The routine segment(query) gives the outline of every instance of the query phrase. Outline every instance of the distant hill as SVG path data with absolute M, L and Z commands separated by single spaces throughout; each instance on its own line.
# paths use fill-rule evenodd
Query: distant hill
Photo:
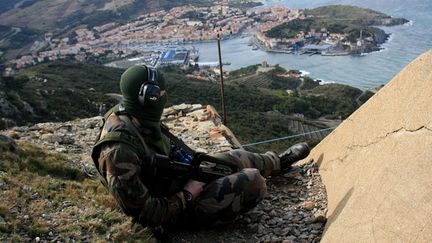
M 6 52 L 5 57 L 8 59 L 27 52 L 30 48 L 32 43 L 38 39 L 42 39 L 45 32 L 52 32 L 57 36 L 67 37 L 70 30 L 77 26 L 86 25 L 91 27 L 109 22 L 126 22 L 135 17 L 141 14 L 151 12 L 160 9 L 168 9 L 177 6 L 188 4 L 200 5 L 207 4 L 213 1 L 205 0 L 187 0 L 183 1 L 165 0 L 152 1 L 148 0 L 17 0 L 2 0 L 0 3 L 0 57 L 2 52 Z
M 14 78 L 3 79 L 0 84 L 0 129 L 17 125 L 22 125 L 30 123 L 54 121 L 64 121 L 98 115 L 101 104 L 108 108 L 117 102 L 104 95 L 108 93 L 119 93 L 119 77 L 124 70 L 93 65 L 58 63 L 40 65 L 27 69 Z M 225 91 L 228 120 L 228 125 L 243 143 L 296 133 L 311 125 L 310 129 L 328 126 L 315 121 L 319 117 L 336 118 L 344 118 L 350 115 L 358 106 L 356 99 L 363 91 L 349 86 L 337 84 L 330 84 L 315 86 L 309 89 L 300 89 L 290 94 L 286 93 L 284 88 L 273 86 L 266 88 L 232 82 L 228 81 Z M 167 67 L 162 70 L 168 81 L 168 105 L 174 105 L 184 103 L 196 103 L 213 105 L 222 114 L 220 110 L 220 89 L 217 83 L 186 78 L 185 71 L 173 66 Z M 284 79 L 272 79 L 272 72 L 260 74 L 259 78 L 265 78 L 281 83 Z M 293 119 L 298 120 L 305 126 L 297 127 L 298 121 L 289 122 Z M 297 114 L 302 114 L 303 118 L 290 118 Z M 255 78 L 251 77 L 251 82 L 255 82 Z
M 36 40 L 42 35 L 42 31 L 26 28 L 22 28 L 14 27 L 10 26 L 0 25 L 0 51 L 5 53 L 4 57 L 0 52 L 0 61 L 2 57 L 3 58 L 8 59 L 27 52 L 31 47 L 32 43 Z
M 316 19 L 321 20 L 325 20 L 339 22 L 345 21 L 345 24 L 362 25 L 366 26 L 377 25 L 387 26 L 398 25 L 408 22 L 408 20 L 401 18 L 394 18 L 390 16 L 380 12 L 370 9 L 347 5 L 330 5 L 306 10 L 305 13 L 307 16 L 312 15 Z
M 4 118 L 3 125 L 5 120 L 9 119 L 9 125 L 22 125 L 28 123 L 32 123 L 46 121 L 64 121 L 73 119 L 79 117 L 86 117 L 93 116 L 98 114 L 98 104 L 103 102 L 109 104 L 113 104 L 104 94 L 118 90 L 118 79 L 123 71 L 119 69 L 108 68 L 101 66 L 59 63 L 41 65 L 28 69 L 13 78 L 4 78 L 0 83 L 0 113 L 2 118 Z
M 127 21 L 131 18 L 143 13 L 153 11 L 157 9 L 165 9 L 187 4 L 204 4 L 212 1 L 202 0 L 188 0 L 184 1 L 164 0 L 153 1 L 147 0 L 23 0 L 19 1 L 13 0 L 2 0 L 0 4 L 0 21 L 3 25 L 7 25 L 42 30 L 55 30 L 58 28 L 64 28 L 73 25 L 86 24 L 95 25 L 110 21 Z
M 403 24 L 409 21 L 403 18 L 393 18 L 385 14 L 369 9 L 346 5 L 330 5 L 316 8 L 304 10 L 305 19 L 297 19 L 277 26 L 266 32 L 266 36 L 273 38 L 293 38 L 301 32 L 306 33 L 314 29 L 319 31 L 323 28 L 327 29 L 328 32 L 333 33 L 347 34 L 347 40 L 351 42 L 356 42 L 360 35 L 361 30 L 363 38 L 372 37 L 374 44 L 365 48 L 369 49 L 373 49 L 376 45 L 384 43 L 388 36 L 384 31 L 374 26 L 390 26 Z

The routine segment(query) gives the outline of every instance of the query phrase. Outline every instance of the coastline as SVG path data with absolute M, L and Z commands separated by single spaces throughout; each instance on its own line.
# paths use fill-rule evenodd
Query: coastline
M 329 56 L 344 56 L 348 55 L 357 56 L 382 50 L 382 45 L 386 43 L 391 35 L 381 28 L 395 26 L 412 25 L 413 22 L 404 18 L 392 17 L 383 13 L 368 9 L 355 6 L 345 5 L 325 5 L 323 6 L 309 9 L 307 8 L 300 11 L 300 17 L 268 28 L 258 30 L 254 35 L 253 41 L 255 46 L 259 47 L 262 51 L 278 53 L 295 54 L 303 54 Z M 341 27 L 336 28 L 336 25 Z
M 364 53 L 363 56 L 340 56 L 330 57 L 315 55 L 310 57 L 306 55 L 284 55 L 284 53 L 270 52 L 266 52 L 262 49 L 257 51 L 253 51 L 251 46 L 248 46 L 248 39 L 229 40 L 227 43 L 222 43 L 223 47 L 223 58 L 233 63 L 227 69 L 237 69 L 255 64 L 251 59 L 258 61 L 256 62 L 264 61 L 293 69 L 306 70 L 310 72 L 313 77 L 327 81 L 350 85 L 362 89 L 367 89 L 380 86 L 392 79 L 397 72 L 405 66 L 414 58 L 425 51 L 431 48 L 429 40 L 432 32 L 430 24 L 431 16 L 427 10 L 411 6 L 405 10 L 396 10 L 395 4 L 389 3 L 383 6 L 371 5 L 365 3 L 359 6 L 365 7 L 369 6 L 383 12 L 395 17 L 404 17 L 410 21 L 402 25 L 382 28 L 387 33 L 391 33 L 386 42 L 381 45 L 379 50 L 368 53 Z M 272 5 L 279 4 L 290 7 L 290 5 L 299 8 L 312 8 L 327 5 L 327 1 L 306 0 L 305 3 L 293 2 L 281 2 L 277 1 L 271 2 Z M 215 60 L 213 53 L 217 53 L 216 45 L 204 45 L 196 47 L 201 51 L 201 58 L 213 61 Z M 418 43 L 409 47 L 405 46 L 409 43 Z M 205 54 L 211 51 L 211 54 Z
M 280 49 L 274 48 L 274 49 L 266 47 L 266 44 L 260 41 L 253 34 L 250 38 L 252 43 L 257 46 L 260 50 L 271 53 L 295 54 L 299 55 L 303 55 L 305 54 L 310 56 L 314 55 L 329 56 L 361 56 L 376 52 L 380 52 L 385 49 L 384 45 L 390 42 L 392 38 L 392 33 L 387 33 L 383 31 L 385 37 L 381 38 L 385 41 L 374 43 L 374 45 L 363 49 L 360 53 L 354 50 L 348 51 L 343 50 L 323 51 L 319 53 L 310 53 L 302 51 L 297 51 Z

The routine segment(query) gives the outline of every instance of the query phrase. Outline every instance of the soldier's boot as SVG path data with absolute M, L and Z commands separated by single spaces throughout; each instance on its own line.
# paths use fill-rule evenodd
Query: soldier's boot
M 300 160 L 305 158 L 309 155 L 310 151 L 310 149 L 307 143 L 299 143 L 292 146 L 285 151 L 281 154 L 279 155 L 280 161 L 281 170 L 285 170 L 290 168 L 292 164 Z

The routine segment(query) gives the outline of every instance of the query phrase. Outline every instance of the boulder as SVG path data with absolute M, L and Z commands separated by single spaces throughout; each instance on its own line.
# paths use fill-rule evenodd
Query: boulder
M 432 223 L 431 219 L 432 209 L 431 197 L 432 187 L 432 95 L 432 50 L 419 57 L 405 68 L 390 82 L 319 144 L 315 147 L 306 161 L 313 160 L 319 164 L 319 170 L 327 190 L 328 202 L 327 222 L 322 242 L 432 242 Z

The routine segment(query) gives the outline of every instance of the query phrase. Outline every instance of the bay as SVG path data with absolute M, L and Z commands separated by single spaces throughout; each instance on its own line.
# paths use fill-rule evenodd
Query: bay
M 369 8 L 383 12 L 394 17 L 402 17 L 410 20 L 410 23 L 401 26 L 387 27 L 379 27 L 391 34 L 389 41 L 382 45 L 383 51 L 370 53 L 364 56 L 346 56 L 328 57 L 316 55 L 312 56 L 304 55 L 266 53 L 260 50 L 254 50 L 248 45 L 250 37 L 237 37 L 222 41 L 221 45 L 223 62 L 228 62 L 232 63 L 224 68 L 231 70 L 266 61 L 271 64 L 278 64 L 286 68 L 306 71 L 311 77 L 328 82 L 335 82 L 349 85 L 364 89 L 376 87 L 385 84 L 393 78 L 397 73 L 418 56 L 432 48 L 432 0 L 413 0 L 409 1 L 393 0 L 303 0 L 283 0 L 281 1 L 265 1 L 264 5 L 268 6 L 281 5 L 291 8 L 310 8 L 334 4 L 346 4 Z M 205 62 L 217 61 L 217 42 L 195 43 L 194 46 L 200 50 L 200 61 Z

